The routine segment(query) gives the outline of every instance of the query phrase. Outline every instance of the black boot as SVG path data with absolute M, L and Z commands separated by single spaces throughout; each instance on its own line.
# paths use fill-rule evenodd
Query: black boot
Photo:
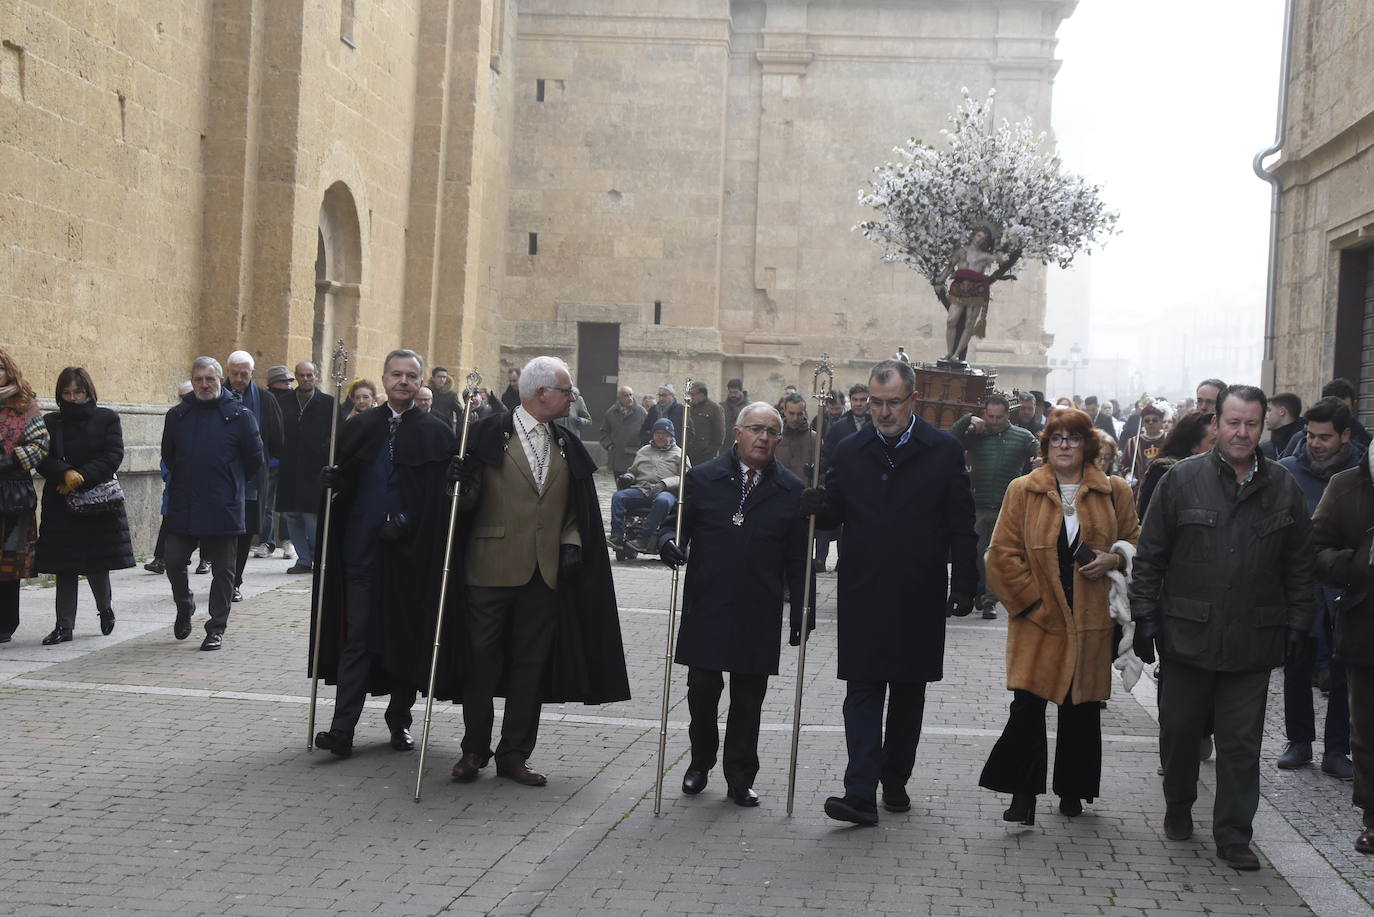
M 1005 810 L 1003 817 L 1004 822 L 1033 826 L 1035 822 L 1036 795 L 1032 794 L 1013 794 L 1010 807 Z

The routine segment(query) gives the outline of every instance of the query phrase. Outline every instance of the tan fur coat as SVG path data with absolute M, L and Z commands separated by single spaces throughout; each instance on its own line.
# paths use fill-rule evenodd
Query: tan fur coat
M 1064 514 L 1053 469 L 1045 466 L 1013 481 L 1006 493 L 985 560 L 990 588 L 1009 611 L 1007 654 L 1008 689 L 1026 690 L 1055 703 L 1063 702 L 1072 685 L 1072 703 L 1106 700 L 1110 695 L 1113 652 L 1113 624 L 1109 609 L 1109 578 L 1090 580 L 1075 571 L 1073 609 L 1069 607 L 1060 583 L 1057 545 Z M 1119 540 L 1135 545 L 1140 529 L 1129 485 L 1121 477 L 1108 477 L 1089 464 L 1076 502 L 1081 543 L 1106 552 Z M 1038 600 L 1040 604 L 1031 612 L 1019 615 Z

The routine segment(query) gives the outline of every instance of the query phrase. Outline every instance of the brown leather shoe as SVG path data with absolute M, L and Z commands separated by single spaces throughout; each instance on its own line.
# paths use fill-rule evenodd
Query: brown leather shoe
M 469 753 L 462 756 L 452 769 L 452 777 L 459 782 L 470 782 L 476 779 L 484 763 L 479 755 L 473 753 Z
M 1247 844 L 1236 844 L 1232 845 L 1218 845 L 1217 850 L 1217 856 L 1226 864 L 1237 870 L 1252 871 L 1260 869 L 1259 859 Z
M 1374 828 L 1366 828 L 1356 840 L 1354 845 L 1356 850 L 1362 853 L 1369 854 L 1374 853 Z
M 547 779 L 545 775 L 535 772 L 528 768 L 525 762 L 513 762 L 505 764 L 498 762 L 497 767 L 497 775 L 514 781 L 525 786 L 538 787 L 546 785 Z

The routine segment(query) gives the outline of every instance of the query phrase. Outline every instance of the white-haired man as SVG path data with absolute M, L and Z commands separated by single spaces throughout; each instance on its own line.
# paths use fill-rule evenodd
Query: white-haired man
M 232 601 L 242 601 L 241 590 L 244 570 L 254 536 L 267 530 L 264 517 L 270 517 L 274 507 L 264 499 L 268 494 L 268 472 L 281 456 L 284 446 L 282 414 L 277 398 L 259 387 L 253 380 L 254 358 L 245 350 L 235 350 L 226 361 L 229 389 L 253 414 L 257 422 L 264 461 L 256 475 L 246 482 L 245 501 L 245 532 L 236 540 L 235 579 Z

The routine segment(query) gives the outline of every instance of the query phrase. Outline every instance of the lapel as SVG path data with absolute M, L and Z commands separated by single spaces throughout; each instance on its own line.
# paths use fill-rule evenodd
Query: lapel
M 527 482 L 530 487 L 537 495 L 539 491 L 533 470 L 526 455 L 522 434 L 517 430 L 512 438 L 513 442 L 508 445 L 507 451 L 515 467 Z

